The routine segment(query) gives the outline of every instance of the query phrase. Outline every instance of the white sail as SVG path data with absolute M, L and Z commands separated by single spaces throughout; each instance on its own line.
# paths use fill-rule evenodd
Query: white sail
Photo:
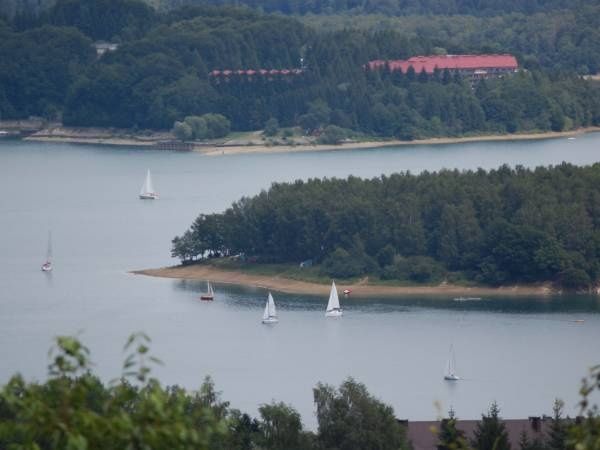
M 145 195 L 154 193 L 151 176 L 150 170 L 148 168 L 146 177 L 140 191 L 140 195 Z
M 342 316 L 342 311 L 340 307 L 339 299 L 336 286 L 334 281 L 332 281 L 331 289 L 326 311 L 326 316 Z
M 459 380 L 459 378 L 456 374 L 456 366 L 454 350 L 452 344 L 450 347 L 450 352 L 446 367 L 446 370 L 444 378 L 447 380 Z
M 270 292 L 267 300 L 265 307 L 263 315 L 262 322 L 266 324 L 274 323 L 278 322 L 277 314 L 273 297 Z
M 154 190 L 152 182 L 151 174 L 149 169 L 147 170 L 146 183 L 146 192 L 150 193 L 154 193 Z
M 207 281 L 206 292 L 201 294 L 200 299 L 203 300 L 213 300 L 214 298 L 214 291 L 210 282 L 211 281 Z
M 159 194 L 154 191 L 150 170 L 148 169 L 146 177 L 140 191 L 139 195 L 140 199 L 149 199 L 154 200 L 159 198 Z
M 47 272 L 53 271 L 52 270 L 52 264 L 51 260 L 52 256 L 52 245 L 51 232 L 49 232 L 48 235 L 48 240 L 46 256 L 46 260 L 42 266 L 41 267 L 42 271 Z
M 269 292 L 267 304 L 269 317 L 277 317 L 276 307 L 275 306 L 274 300 L 271 294 Z

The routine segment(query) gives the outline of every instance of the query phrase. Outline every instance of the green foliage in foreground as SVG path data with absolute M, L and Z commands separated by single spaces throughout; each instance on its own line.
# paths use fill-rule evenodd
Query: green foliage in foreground
M 159 450 L 169 449 L 252 450 L 352 450 L 356 449 L 409 450 L 405 427 L 397 421 L 392 408 L 370 395 L 364 385 L 349 378 L 338 389 L 319 383 L 313 390 L 318 424 L 318 433 L 304 431 L 299 413 L 287 404 L 274 402 L 260 406 L 258 419 L 229 407 L 208 376 L 198 392 L 189 392 L 179 387 L 162 387 L 158 381 L 150 377 L 151 364 L 159 364 L 159 360 L 149 355 L 149 338 L 140 332 L 131 336 L 125 347 L 130 353 L 125 361 L 121 378 L 105 386 L 90 370 L 90 356 L 86 347 L 73 337 L 58 337 L 47 381 L 43 383 L 27 383 L 20 375 L 14 375 L 0 390 L 0 449 L 84 450 L 89 449 L 115 450 L 130 449 Z M 600 416 L 597 406 L 590 405 L 590 397 L 600 390 L 600 366 L 595 366 L 584 381 L 581 391 L 581 420 L 574 422 L 561 416 L 562 403 L 556 401 L 550 436 L 533 445 L 526 435 L 521 437 L 521 450 L 548 449 L 600 450 Z M 499 410 L 495 402 L 477 427 L 472 445 L 475 450 L 509 449 L 504 426 L 499 416 Z M 452 410 L 449 418 L 442 421 L 438 437 L 440 450 L 467 450 L 469 446 L 462 432 L 457 429 L 457 420 Z
M 349 379 L 343 383 L 338 394 L 331 386 L 319 384 L 314 390 L 314 397 L 319 409 L 319 434 L 304 431 L 299 413 L 287 404 L 274 402 L 259 406 L 259 420 L 229 407 L 229 402 L 222 401 L 211 379 L 207 377 L 198 392 L 189 392 L 177 386 L 162 387 L 158 381 L 150 376 L 151 366 L 161 362 L 149 354 L 149 338 L 140 332 L 131 336 L 125 347 L 129 354 L 125 361 L 121 378 L 105 385 L 92 373 L 89 350 L 73 337 L 59 337 L 48 372 L 50 378 L 44 383 L 28 383 L 16 374 L 0 391 L 0 449 L 59 449 L 63 450 L 90 449 L 114 450 L 131 449 L 190 449 L 231 450 L 235 449 L 298 450 L 375 448 L 383 450 L 408 450 L 404 431 L 395 420 L 393 409 L 369 395 L 364 385 Z M 339 437 L 334 431 L 341 426 L 352 427 Z
M 313 180 L 273 184 L 269 190 L 251 198 L 243 198 L 221 214 L 200 215 L 187 232 L 173 240 L 172 255 L 186 262 L 208 255 L 245 254 L 250 262 L 278 263 L 297 263 L 309 259 L 320 264 L 323 275 L 345 278 L 373 275 L 383 280 L 400 280 L 422 283 L 436 283 L 444 279 L 465 279 L 493 285 L 521 282 L 553 281 L 567 289 L 582 290 L 598 284 L 600 276 L 600 164 L 584 167 L 563 164 L 555 167 L 531 170 L 504 166 L 497 170 L 423 172 L 420 176 L 404 173 L 367 180 L 357 178 Z

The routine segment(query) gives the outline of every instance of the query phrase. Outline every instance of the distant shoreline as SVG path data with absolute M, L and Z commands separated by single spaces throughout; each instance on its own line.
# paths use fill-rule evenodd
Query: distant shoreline
M 256 287 L 289 294 L 328 295 L 331 285 L 291 279 L 278 276 L 259 275 L 244 273 L 239 271 L 227 270 L 204 264 L 198 265 L 180 266 L 131 271 L 133 274 L 157 277 L 191 280 L 209 280 L 213 282 L 246 286 Z M 352 290 L 351 295 L 362 298 L 395 297 L 414 295 L 427 295 L 451 297 L 496 296 L 547 296 L 555 293 L 548 284 L 522 285 L 505 286 L 496 288 L 480 286 L 469 287 L 449 284 L 442 284 L 434 286 L 397 286 L 368 284 L 363 282 L 353 283 L 345 283 L 339 280 L 337 287 L 340 293 L 345 289 Z
M 180 145 L 206 155 L 213 156 L 239 154 L 266 153 L 282 153 L 312 151 L 327 151 L 357 149 L 370 149 L 388 147 L 419 145 L 436 145 L 478 142 L 534 140 L 575 137 L 585 133 L 600 132 L 600 127 L 587 127 L 576 130 L 559 132 L 487 135 L 464 137 L 445 137 L 424 139 L 409 141 L 394 140 L 349 142 L 336 145 L 315 144 L 307 143 L 292 145 L 271 145 L 261 142 L 251 141 L 244 145 L 235 140 L 227 141 L 218 144 L 182 143 Z M 177 148 L 177 143 L 173 141 L 168 132 L 151 132 L 144 134 L 136 135 L 123 130 L 95 128 L 77 128 L 56 127 L 49 129 L 43 129 L 24 138 L 29 141 L 72 143 L 117 146 L 139 146 L 147 148 Z

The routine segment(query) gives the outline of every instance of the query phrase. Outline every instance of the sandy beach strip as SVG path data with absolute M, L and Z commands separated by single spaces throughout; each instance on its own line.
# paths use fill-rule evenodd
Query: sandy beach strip
M 328 296 L 330 285 L 302 281 L 275 276 L 257 275 L 235 271 L 225 270 L 205 264 L 159 268 L 133 271 L 134 274 L 168 278 L 192 280 L 208 280 L 212 282 L 257 287 L 284 293 Z M 348 289 L 352 291 L 352 296 L 361 298 L 394 297 L 417 295 L 425 295 L 445 297 L 517 296 L 544 296 L 552 294 L 552 290 L 548 284 L 532 285 L 523 286 L 519 285 L 494 288 L 490 287 L 469 287 L 447 284 L 443 284 L 435 286 L 395 286 L 360 283 L 348 284 L 340 281 L 336 283 L 339 292 Z
M 228 146 L 230 145 L 196 147 L 195 151 L 211 156 L 258 153 L 283 153 L 313 151 L 329 151 L 358 149 L 365 150 L 389 147 L 424 145 L 442 145 L 479 142 L 537 140 L 575 137 L 582 134 L 594 132 L 600 132 L 600 127 L 589 127 L 576 130 L 561 132 L 553 132 L 518 134 L 510 134 L 463 137 L 448 137 L 432 138 L 409 141 L 393 140 L 352 142 L 333 145 L 316 144 L 312 145 L 243 145 Z
M 211 156 L 260 153 L 280 153 L 301 152 L 332 151 L 360 149 L 364 150 L 388 147 L 423 145 L 442 145 L 477 142 L 506 141 L 535 140 L 574 137 L 585 133 L 600 132 L 600 127 L 589 127 L 576 130 L 561 132 L 553 132 L 472 136 L 468 137 L 445 137 L 406 141 L 394 140 L 350 142 L 334 145 L 313 144 L 283 145 L 270 145 L 254 142 L 248 145 L 228 145 L 227 143 L 210 145 L 205 144 L 191 143 L 194 151 Z M 73 143 L 118 146 L 140 146 L 147 147 L 158 146 L 165 140 L 165 136 L 158 138 L 143 136 L 124 135 L 110 136 L 109 129 L 95 129 L 91 132 L 83 129 L 70 129 L 65 127 L 49 132 L 41 131 L 24 139 L 31 141 Z

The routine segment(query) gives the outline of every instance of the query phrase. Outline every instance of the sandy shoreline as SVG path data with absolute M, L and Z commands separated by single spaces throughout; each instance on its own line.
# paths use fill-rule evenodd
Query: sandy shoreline
M 325 151 L 390 147 L 420 145 L 438 145 L 477 142 L 500 141 L 533 140 L 574 137 L 581 134 L 600 131 L 600 127 L 589 127 L 573 131 L 479 136 L 451 138 L 434 138 L 410 141 L 395 140 L 351 142 L 334 145 L 311 144 L 295 145 L 268 145 L 263 143 L 248 145 L 233 145 L 226 142 L 222 144 L 188 144 L 188 148 L 203 154 L 213 156 L 239 154 L 264 153 L 282 153 L 312 151 Z M 121 132 L 115 135 L 108 129 L 71 129 L 64 127 L 58 127 L 51 130 L 42 130 L 29 136 L 24 140 L 47 142 L 58 142 L 118 146 L 137 146 L 161 148 L 162 144 L 174 142 L 168 140 L 168 133 L 156 133 L 152 135 L 138 136 Z
M 132 271 L 136 274 L 157 277 L 193 280 L 209 280 L 213 282 L 249 286 L 263 288 L 278 292 L 294 294 L 321 295 L 327 296 L 331 285 L 301 281 L 275 276 L 252 275 L 240 272 L 225 270 L 206 265 L 191 265 Z M 337 286 L 339 292 L 349 288 L 352 292 L 351 296 L 364 298 L 375 297 L 397 297 L 411 295 L 426 295 L 452 297 L 495 296 L 545 296 L 553 293 L 549 285 L 545 284 L 541 285 L 511 286 L 494 288 L 488 287 L 467 287 L 447 284 L 435 286 L 394 286 L 372 285 L 360 283 L 350 284 L 339 282 Z
M 590 127 L 572 131 L 518 134 L 495 135 L 449 138 L 433 138 L 409 141 L 392 140 L 386 141 L 369 141 L 345 143 L 337 145 L 285 145 L 270 146 L 262 145 L 240 146 L 223 146 L 194 148 L 195 150 L 210 156 L 259 153 L 283 153 L 309 151 L 326 151 L 360 149 L 368 150 L 377 148 L 420 145 L 438 145 L 477 142 L 504 141 L 536 140 L 575 137 L 581 134 L 596 132 L 600 132 L 600 127 Z

